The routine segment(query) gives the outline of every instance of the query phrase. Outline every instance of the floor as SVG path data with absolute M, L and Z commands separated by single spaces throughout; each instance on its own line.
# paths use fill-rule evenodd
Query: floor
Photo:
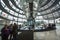
M 42 32 L 35 32 L 33 33 L 34 35 L 33 34 L 34 40 L 60 40 L 60 25 L 55 26 L 58 28 L 55 30 Z M 21 32 L 17 33 L 20 34 L 21 34 Z M 1 40 L 1 36 L 0 39 Z
M 55 30 L 42 32 L 34 32 L 34 40 L 60 40 L 60 26 L 57 26 L 57 29 Z

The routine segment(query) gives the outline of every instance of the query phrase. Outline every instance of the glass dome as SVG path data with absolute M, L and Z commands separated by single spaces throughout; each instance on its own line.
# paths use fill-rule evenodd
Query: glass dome
M 14 22 L 17 23 L 19 26 L 20 24 L 22 25 L 25 26 L 26 24 L 28 24 L 27 22 L 29 22 L 27 20 L 30 14 L 30 10 L 29 10 L 29 3 L 33 2 L 33 16 L 35 20 L 35 22 L 37 22 L 35 23 L 37 25 L 36 23 L 43 21 L 47 23 L 48 23 L 48 20 L 53 20 L 53 21 L 59 18 L 60 18 L 60 0 L 0 0 L 0 18 L 1 20 L 7 20 L 7 21 L 5 21 L 5 22 L 9 21 L 10 23 L 14 23 Z M 53 22 L 52 22 L 53 23 Z M 24 25 L 23 25 L 24 24 Z

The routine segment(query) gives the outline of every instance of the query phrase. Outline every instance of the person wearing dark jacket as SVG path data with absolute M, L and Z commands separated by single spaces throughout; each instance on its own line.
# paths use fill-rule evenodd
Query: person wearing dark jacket
M 12 40 L 12 39 L 13 33 L 12 35 L 13 31 L 12 33 L 13 25 L 14 24 L 10 24 L 8 27 L 8 28 L 10 31 L 10 40 Z
M 1 30 L 1 34 L 2 40 L 8 40 L 9 34 L 10 34 L 10 30 L 8 28 L 7 24 L 5 25 L 4 26 Z
M 18 27 L 16 23 L 14 23 L 12 31 L 13 33 L 13 40 L 17 40 L 17 34 L 18 32 L 17 31 Z

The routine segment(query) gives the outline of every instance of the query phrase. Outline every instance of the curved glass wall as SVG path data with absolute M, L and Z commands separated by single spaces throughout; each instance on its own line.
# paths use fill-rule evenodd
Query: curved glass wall
M 20 24 L 23 25 L 22 28 L 21 28 L 22 30 L 26 28 L 26 30 L 29 30 L 29 27 L 26 26 L 28 25 L 28 21 L 27 21 L 28 17 L 30 14 L 29 14 L 30 13 L 30 10 L 29 10 L 29 2 L 31 2 L 31 0 L 30 1 L 27 1 L 27 0 L 6 0 L 6 1 L 5 0 L 0 0 L 0 19 L 2 19 L 4 21 L 4 23 L 8 23 L 9 22 L 9 23 L 16 23 L 20 25 Z M 33 28 L 38 29 L 40 25 L 41 26 L 43 24 L 46 23 L 46 24 L 49 23 L 49 21 L 52 21 L 53 24 L 55 19 L 60 18 L 60 1 L 59 0 L 35 0 L 33 1 L 33 15 L 35 20 L 35 27 Z M 49 1 L 49 3 L 47 3 L 46 5 L 44 4 Z M 8 2 L 8 4 L 5 3 Z M 38 25 L 38 28 L 37 28 Z M 8 5 L 8 4 L 10 4 Z M 13 3 L 14 2 L 14 3 Z M 41 4 L 40 4 L 41 3 Z M 5 20 L 5 21 L 4 20 Z M 31 22 L 30 23 L 31 23 Z M 2 23 L 3 24 L 3 23 Z

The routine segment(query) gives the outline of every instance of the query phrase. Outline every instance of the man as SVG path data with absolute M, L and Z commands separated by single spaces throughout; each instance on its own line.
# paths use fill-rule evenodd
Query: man
M 13 40 L 17 40 L 17 36 L 18 30 L 17 32 L 18 26 L 16 23 L 14 23 L 12 31 L 13 33 Z

